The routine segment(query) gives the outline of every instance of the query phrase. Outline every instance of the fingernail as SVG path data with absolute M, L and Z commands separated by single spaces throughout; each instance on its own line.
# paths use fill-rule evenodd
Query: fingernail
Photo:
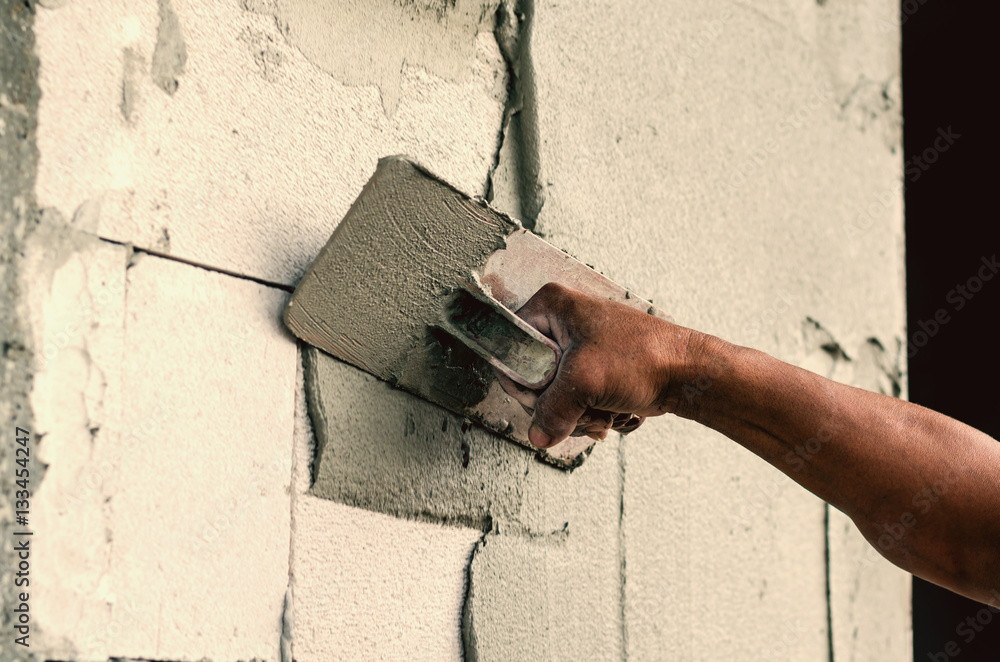
M 539 448 L 546 448 L 551 442 L 552 438 L 535 425 L 533 425 L 529 428 L 528 435 L 529 441 L 535 446 Z

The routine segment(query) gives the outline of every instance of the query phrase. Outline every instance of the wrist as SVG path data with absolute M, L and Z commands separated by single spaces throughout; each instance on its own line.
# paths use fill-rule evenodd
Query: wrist
M 678 326 L 681 331 L 681 341 L 675 345 L 677 351 L 670 360 L 669 375 L 662 401 L 665 412 L 707 424 L 709 415 L 712 410 L 711 403 L 717 396 L 725 376 L 731 374 L 736 354 L 740 348 L 714 336 Z

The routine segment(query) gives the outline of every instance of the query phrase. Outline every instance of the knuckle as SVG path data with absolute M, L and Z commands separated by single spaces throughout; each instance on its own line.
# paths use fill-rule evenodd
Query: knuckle
M 575 290 L 565 285 L 554 281 L 547 283 L 541 287 L 533 298 L 538 297 L 539 300 L 549 308 L 555 310 L 563 310 L 568 304 L 572 304 L 579 293 Z
M 543 285 L 538 291 L 541 296 L 548 298 L 565 296 L 563 295 L 572 290 L 559 282 L 551 281 Z

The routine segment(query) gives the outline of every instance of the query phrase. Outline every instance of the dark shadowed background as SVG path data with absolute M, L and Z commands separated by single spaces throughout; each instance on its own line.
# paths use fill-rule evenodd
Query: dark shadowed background
M 972 293 L 981 259 L 1000 253 L 997 205 L 997 82 L 997 24 L 994 3 L 950 0 L 902 0 L 903 42 L 904 144 L 907 163 L 906 204 L 909 364 L 909 399 L 945 413 L 1000 439 L 998 376 L 1000 361 L 1000 274 Z M 982 618 L 983 606 L 915 578 L 913 597 L 914 662 L 1000 660 L 1000 613 Z M 939 129 L 949 130 L 962 136 L 931 165 L 923 160 L 925 150 L 932 147 Z M 945 309 L 949 320 L 935 329 L 931 321 L 939 309 Z M 967 296 L 958 291 L 957 286 L 966 288 Z

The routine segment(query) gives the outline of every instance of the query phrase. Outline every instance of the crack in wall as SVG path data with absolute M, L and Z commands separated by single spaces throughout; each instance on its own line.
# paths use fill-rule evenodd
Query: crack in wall
M 291 582 L 291 570 L 292 566 L 290 558 L 289 566 L 290 576 L 289 585 L 283 601 L 281 620 L 281 632 L 279 643 L 280 658 L 281 662 L 294 662 L 293 657 L 293 643 L 294 621 L 293 596 L 293 590 Z
M 313 480 L 316 440 L 309 413 L 308 395 L 305 386 L 305 344 L 299 340 L 297 349 L 296 388 L 289 505 L 290 511 L 289 528 L 288 585 L 283 603 L 279 644 L 280 662 L 294 662 L 294 651 L 295 614 L 294 609 L 297 516 L 299 499 L 308 492 Z

